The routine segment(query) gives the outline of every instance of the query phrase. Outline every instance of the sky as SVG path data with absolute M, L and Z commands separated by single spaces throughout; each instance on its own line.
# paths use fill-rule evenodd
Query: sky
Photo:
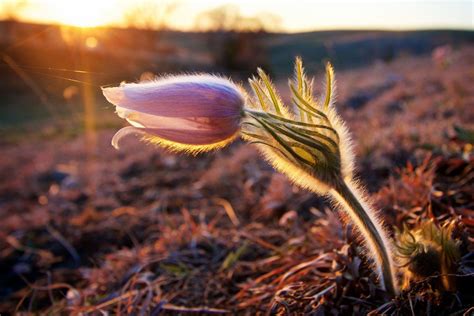
M 289 32 L 335 29 L 387 29 L 392 30 L 445 28 L 474 30 L 474 0 L 359 0 L 208 0 L 178 0 L 178 5 L 171 18 L 171 27 L 183 30 L 189 30 L 193 28 L 196 16 L 200 13 L 218 6 L 229 3 L 237 6 L 243 15 L 250 16 L 257 15 L 261 12 L 268 12 L 281 17 L 280 29 Z M 0 0 L 0 18 L 8 7 L 18 20 L 46 23 L 58 23 L 70 25 L 87 26 L 114 25 L 123 27 L 123 18 L 127 11 L 135 4 L 145 0 L 26 0 L 29 3 L 17 10 L 12 4 L 25 0 Z M 173 0 L 155 0 L 156 3 L 165 3 Z

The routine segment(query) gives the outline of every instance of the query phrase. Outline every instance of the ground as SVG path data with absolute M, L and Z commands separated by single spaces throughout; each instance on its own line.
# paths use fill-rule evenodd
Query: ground
M 440 223 L 455 219 L 459 223 L 453 237 L 460 240 L 463 260 L 459 263 L 457 289 L 451 293 L 436 292 L 431 279 L 415 284 L 392 301 L 378 286 L 373 271 L 366 262 L 350 225 L 343 225 L 339 216 L 324 199 L 296 187 L 266 164 L 251 145 L 238 141 L 222 151 L 192 157 L 167 152 L 129 137 L 118 152 L 109 144 L 115 130 L 103 128 L 88 137 L 60 132 L 51 137 L 49 128 L 2 141 L 0 172 L 0 312 L 28 311 L 53 314 L 108 311 L 112 313 L 188 313 L 201 314 L 240 313 L 244 314 L 285 313 L 344 314 L 389 313 L 468 314 L 474 300 L 468 284 L 473 281 L 474 183 L 473 129 L 474 125 L 474 47 L 465 47 L 453 51 L 444 64 L 429 57 L 401 57 L 389 63 L 377 63 L 356 70 L 336 72 L 338 87 L 338 108 L 352 132 L 358 160 L 358 173 L 389 227 L 413 226 L 430 218 Z M 285 97 L 289 93 L 284 80 L 276 84 Z M 324 91 L 316 84 L 316 91 Z

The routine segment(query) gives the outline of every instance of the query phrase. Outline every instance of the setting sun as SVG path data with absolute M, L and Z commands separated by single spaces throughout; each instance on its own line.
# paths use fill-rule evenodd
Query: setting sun
M 106 0 L 100 1 L 89 0 L 85 1 L 75 1 L 55 2 L 54 6 L 59 13 L 57 19 L 59 23 L 68 25 L 84 27 L 92 27 L 104 25 L 110 23 L 109 16 L 110 18 L 110 13 L 114 8 L 114 3 L 117 1 Z
M 92 0 L 72 1 L 43 0 L 27 3 L 27 6 L 21 8 L 22 15 L 33 21 L 40 21 L 63 24 L 64 25 L 84 27 L 91 27 L 107 25 L 117 19 L 117 1 L 113 0 L 106 0 L 96 1 Z
M 111 4 L 106 1 L 82 1 L 80 2 L 58 3 L 57 8 L 61 13 L 58 19 L 59 23 L 68 25 L 84 27 L 91 27 L 103 25 L 107 22 L 104 18 L 104 16 L 107 16 L 107 7 Z

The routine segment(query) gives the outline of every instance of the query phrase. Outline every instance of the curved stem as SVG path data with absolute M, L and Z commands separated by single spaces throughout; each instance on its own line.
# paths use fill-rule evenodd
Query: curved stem
M 345 182 L 337 184 L 330 192 L 332 196 L 337 202 L 343 206 L 345 210 L 362 234 L 364 238 L 364 242 L 368 245 L 368 255 L 373 258 L 377 266 L 381 282 L 389 293 L 393 295 L 397 294 L 398 290 L 394 267 L 389 240 L 381 225 L 377 222 L 374 215 L 364 208 L 363 204 Z

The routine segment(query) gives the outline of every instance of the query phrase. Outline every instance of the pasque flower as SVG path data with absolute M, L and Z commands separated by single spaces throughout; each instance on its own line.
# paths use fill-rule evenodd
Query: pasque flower
M 194 153 L 210 150 L 224 146 L 238 136 L 245 96 L 238 86 L 226 79 L 209 75 L 182 75 L 167 77 L 148 82 L 123 84 L 117 87 L 103 88 L 103 93 L 107 100 L 116 106 L 116 111 L 119 116 L 127 120 L 131 125 L 123 128 L 116 133 L 112 140 L 113 146 L 117 148 L 121 138 L 129 134 L 141 134 L 145 140 L 175 150 L 180 150 Z
M 259 77 L 249 80 L 255 96 L 249 98 L 238 87 L 227 80 L 207 75 L 170 77 L 147 83 L 122 85 L 116 88 L 108 88 L 103 91 L 108 100 L 114 104 L 119 115 L 133 125 L 120 130 L 115 136 L 112 143 L 116 146 L 119 139 L 128 133 L 142 133 L 149 140 L 176 150 L 199 152 L 223 146 L 231 141 L 240 133 L 245 140 L 254 143 L 272 165 L 298 185 L 333 200 L 358 230 L 368 258 L 372 259 L 382 286 L 392 294 L 398 293 L 398 283 L 391 241 L 378 214 L 370 204 L 361 186 L 353 177 L 354 158 L 349 134 L 334 106 L 335 84 L 333 69 L 329 63 L 326 69 L 326 93 L 321 99 L 314 98 L 312 88 L 313 82 L 306 77 L 301 60 L 297 59 L 295 67 L 295 78 L 290 83 L 292 104 L 285 104 L 267 75 L 259 69 Z

